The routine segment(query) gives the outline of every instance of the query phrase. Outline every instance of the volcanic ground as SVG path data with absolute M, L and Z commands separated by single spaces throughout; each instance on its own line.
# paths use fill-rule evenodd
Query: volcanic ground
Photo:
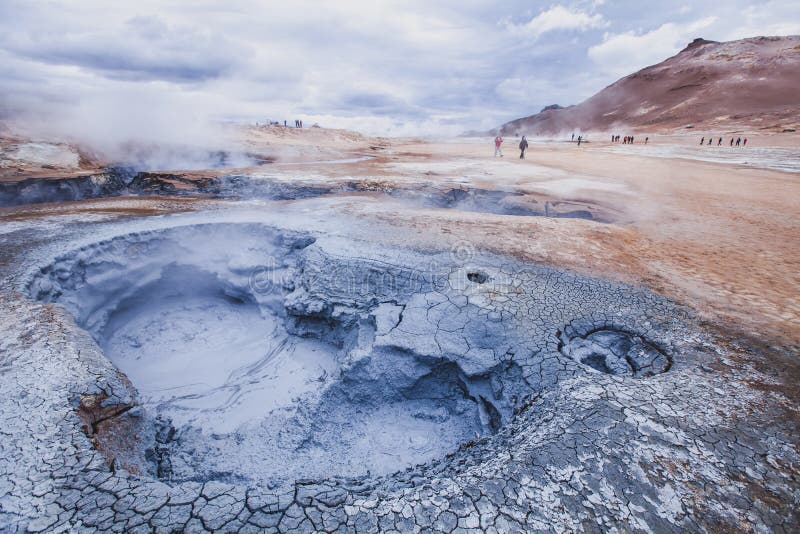
M 758 222 L 740 222 L 740 254 L 760 231 L 791 232 L 796 222 L 786 208 L 743 193 L 745 172 L 796 195 L 796 167 L 780 150 L 763 149 L 747 163 L 704 161 L 677 143 L 638 154 L 598 144 L 560 168 L 547 160 L 567 149 L 533 144 L 534 162 L 492 161 L 478 142 L 431 144 L 366 140 L 364 148 L 322 159 L 200 174 L 169 172 L 134 174 L 111 170 L 113 189 L 69 189 L 90 193 L 74 202 L 53 203 L 52 186 L 32 188 L 26 204 L 0 209 L 0 300 L 0 531 L 255 532 L 413 531 L 576 532 L 792 531 L 798 524 L 797 332 L 791 275 L 782 267 L 796 258 L 762 240 L 772 255 L 773 292 L 758 293 L 749 307 L 737 307 L 716 284 L 733 292 L 742 283 L 755 295 L 760 281 L 743 277 L 736 268 L 715 270 L 702 263 L 705 248 L 682 246 L 677 235 L 698 237 L 691 203 L 647 209 L 666 167 L 738 180 L 724 201 L 728 207 L 742 197 L 760 205 Z M 704 194 L 668 177 L 667 182 L 695 200 Z M 626 177 L 644 170 L 654 177 L 643 186 Z

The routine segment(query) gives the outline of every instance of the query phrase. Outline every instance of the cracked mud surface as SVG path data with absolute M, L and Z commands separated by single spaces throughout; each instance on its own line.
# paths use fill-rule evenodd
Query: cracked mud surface
M 69 531 L 428 531 L 792 531 L 798 523 L 798 432 L 787 399 L 769 386 L 777 380 L 761 371 L 759 361 L 771 356 L 719 341 L 684 309 L 646 290 L 484 254 L 423 253 L 255 222 L 205 225 L 215 219 L 196 216 L 116 225 L 107 223 L 62 228 L 56 237 L 39 236 L 4 259 L 0 351 L 0 530 Z M 229 380 L 190 393 L 205 400 L 190 413 L 147 388 L 147 378 L 125 370 L 125 360 L 147 357 L 147 337 L 200 335 L 188 319 L 205 313 L 274 332 L 298 343 L 322 344 L 330 370 L 302 380 L 304 403 L 290 402 L 237 427 L 203 431 L 226 419 L 227 404 L 208 393 L 231 384 L 258 400 L 259 388 Z M 376 438 L 391 419 L 436 438 L 431 455 L 413 455 L 414 445 Z M 178 322 L 169 332 L 149 331 L 141 310 L 153 305 Z M 369 451 L 385 452 L 388 446 L 407 456 L 396 461 L 370 460 Z M 198 285 L 167 295 L 193 268 Z M 312 463 L 315 444 L 340 456 Z M 285 441 L 270 451 L 278 416 Z M 268 464 L 281 449 L 284 471 Z M 253 369 L 249 360 L 232 362 L 232 369 Z M 202 302 L 184 300 L 181 295 L 203 296 Z

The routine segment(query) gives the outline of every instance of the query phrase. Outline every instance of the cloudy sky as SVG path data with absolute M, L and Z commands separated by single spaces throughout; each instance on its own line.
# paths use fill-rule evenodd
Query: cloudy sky
M 56 128 L 91 127 L 105 135 L 131 128 L 156 136 L 178 123 L 212 119 L 256 121 L 304 118 L 305 122 L 392 135 L 442 135 L 492 127 L 554 103 L 566 105 L 582 101 L 621 76 L 674 54 L 696 37 L 725 41 L 757 35 L 800 34 L 800 11 L 796 0 L 687 2 L 547 1 L 418 0 L 390 1 L 218 0 L 109 2 L 105 0 L 0 0 L 0 113 L 25 111 Z

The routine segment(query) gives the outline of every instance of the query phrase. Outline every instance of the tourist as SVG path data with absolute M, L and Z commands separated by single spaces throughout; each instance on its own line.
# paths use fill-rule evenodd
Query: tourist
M 503 157 L 501 146 L 503 142 L 503 138 L 499 135 L 497 135 L 494 140 L 495 146 L 495 151 L 494 156 L 496 157 L 498 156 Z
M 722 138 L 720 136 L 718 143 L 718 145 L 716 146 L 721 146 L 722 142 Z
M 523 135 L 521 140 L 519 146 L 521 152 L 520 155 L 520 159 L 524 159 L 525 155 L 525 152 L 528 147 L 528 143 L 526 138 L 527 137 Z M 580 144 L 580 138 L 579 136 L 578 141 Z
M 743 142 L 743 146 L 746 146 L 747 142 L 747 138 L 744 138 Z
M 732 137 L 730 142 L 730 146 L 732 147 L 734 143 L 734 138 Z
M 575 137 L 575 134 L 573 133 L 572 132 L 571 141 L 574 141 Z
M 647 146 L 649 139 L 649 137 L 646 137 L 645 139 L 645 143 Z
M 739 147 L 741 142 L 741 138 L 737 138 L 736 142 L 736 146 Z
M 703 136 L 701 139 L 700 145 L 703 146 L 704 144 L 705 139 Z
M 579 135 L 577 141 L 577 145 L 580 146 L 582 142 L 583 139 L 581 135 Z

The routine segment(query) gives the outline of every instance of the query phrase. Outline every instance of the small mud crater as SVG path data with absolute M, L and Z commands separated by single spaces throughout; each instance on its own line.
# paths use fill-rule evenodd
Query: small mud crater
M 486 273 L 479 271 L 475 272 L 471 272 L 467 273 L 467 279 L 471 282 L 478 284 L 485 284 L 489 277 Z
M 561 353 L 597 371 L 608 374 L 638 378 L 650 377 L 668 371 L 672 363 L 670 357 L 655 345 L 641 336 L 632 333 L 611 328 L 600 328 L 581 335 L 577 334 L 571 337 L 561 334 Z

